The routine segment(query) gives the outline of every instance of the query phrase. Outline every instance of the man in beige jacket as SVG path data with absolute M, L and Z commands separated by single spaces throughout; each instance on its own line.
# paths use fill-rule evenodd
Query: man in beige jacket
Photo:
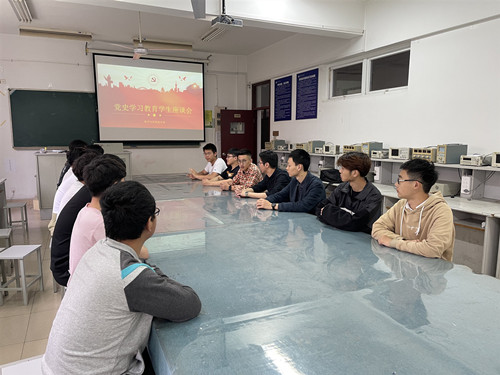
M 402 164 L 395 186 L 400 200 L 375 222 L 372 229 L 372 236 L 382 245 L 395 248 L 399 250 L 412 253 L 431 258 L 439 258 L 451 261 L 453 256 L 453 252 L 455 232 L 452 212 L 440 192 L 429 194 L 431 188 L 437 180 L 438 176 L 433 164 L 423 159 L 414 159 Z

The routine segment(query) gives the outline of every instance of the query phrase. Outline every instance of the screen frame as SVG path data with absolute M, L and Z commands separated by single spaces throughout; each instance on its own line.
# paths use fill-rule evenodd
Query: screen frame
M 96 113 L 98 129 L 99 141 L 112 143 L 115 142 L 123 143 L 124 145 L 133 147 L 142 146 L 194 146 L 206 142 L 206 136 L 205 131 L 206 127 L 204 122 L 205 108 L 206 103 L 205 98 L 205 63 L 201 62 L 185 60 L 179 59 L 179 60 L 145 57 L 141 57 L 141 60 L 145 60 L 158 61 L 170 63 L 183 63 L 195 65 L 201 65 L 201 69 L 203 88 L 202 92 L 203 104 L 203 123 L 202 138 L 193 140 L 130 140 L 118 141 L 102 140 L 100 131 L 99 106 L 96 71 L 96 56 L 100 56 L 127 59 L 132 59 L 132 57 L 127 56 L 93 52 L 92 55 L 92 59 L 94 90 L 96 97 Z

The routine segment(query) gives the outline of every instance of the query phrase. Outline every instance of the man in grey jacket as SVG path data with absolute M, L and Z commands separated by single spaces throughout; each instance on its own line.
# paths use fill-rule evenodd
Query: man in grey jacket
M 156 267 L 140 262 L 139 254 L 144 242 L 154 234 L 159 211 L 152 196 L 146 188 L 138 182 L 128 181 L 113 186 L 104 193 L 100 201 L 107 238 L 100 241 L 85 253 L 72 276 L 72 280 L 53 323 L 42 365 L 42 374 L 142 374 L 145 368 L 142 354 L 147 342 L 153 316 L 177 322 L 185 321 L 196 317 L 201 309 L 201 303 L 197 295 L 192 289 L 169 278 Z

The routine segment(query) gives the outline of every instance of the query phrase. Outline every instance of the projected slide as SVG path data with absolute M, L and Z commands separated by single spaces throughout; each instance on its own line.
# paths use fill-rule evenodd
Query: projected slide
M 137 60 L 124 57 L 94 55 L 95 74 L 99 121 L 100 139 L 107 141 L 135 141 L 204 140 L 204 133 L 203 68 L 202 64 L 196 63 L 141 59 Z

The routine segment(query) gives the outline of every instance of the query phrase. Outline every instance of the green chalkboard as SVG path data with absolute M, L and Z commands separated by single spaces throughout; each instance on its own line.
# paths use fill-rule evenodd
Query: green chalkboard
M 13 141 L 14 147 L 66 147 L 73 139 L 80 139 L 92 144 L 99 140 L 96 97 L 95 93 L 76 92 L 17 90 L 10 90 L 10 100 L 12 119 Z

